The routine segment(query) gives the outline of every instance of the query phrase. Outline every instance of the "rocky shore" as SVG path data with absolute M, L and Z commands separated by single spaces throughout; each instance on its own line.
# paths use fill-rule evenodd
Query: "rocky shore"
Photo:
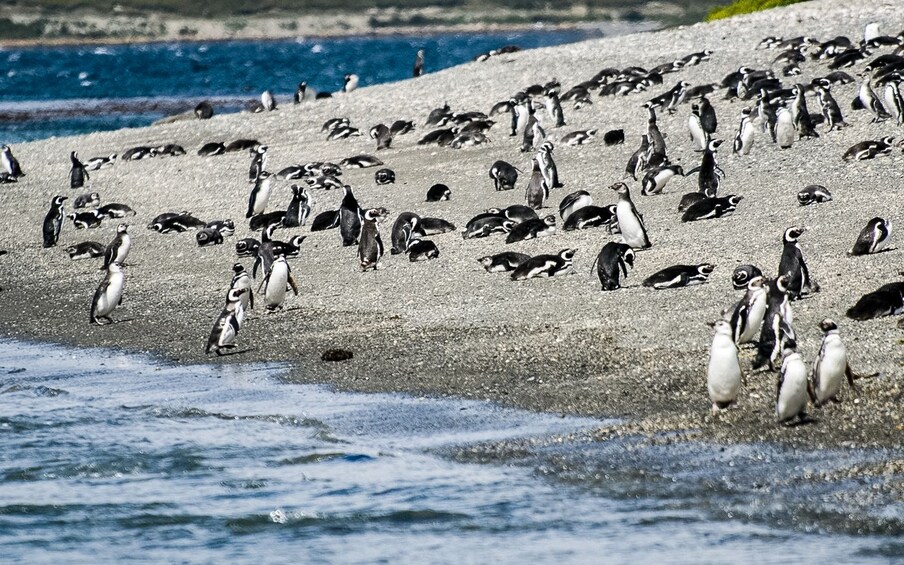
M 346 389 L 482 398 L 536 410 L 623 418 L 600 435 L 639 433 L 672 440 L 688 437 L 719 442 L 778 441 L 804 446 L 900 447 L 904 431 L 904 348 L 895 317 L 854 323 L 843 314 L 864 293 L 900 278 L 902 250 L 855 258 L 846 256 L 861 228 L 875 215 L 899 220 L 904 201 L 900 186 L 903 152 L 863 162 L 845 163 L 840 157 L 853 143 L 902 133 L 892 120 L 872 125 L 868 114 L 850 110 L 857 83 L 832 88 L 851 127 L 797 143 L 782 151 L 759 132 L 750 156 L 736 157 L 729 151 L 745 101 L 725 100 L 721 91 L 711 97 L 719 118 L 717 137 L 727 140 L 718 158 L 726 178 L 721 192 L 745 196 L 733 217 L 683 224 L 676 209 L 682 194 L 697 190 L 696 176 L 673 179 L 662 196 L 640 196 L 640 183 L 630 183 L 636 205 L 644 215 L 654 247 L 640 252 L 624 289 L 602 293 L 590 266 L 602 246 L 614 238 L 601 229 L 567 232 L 507 246 L 499 236 L 465 241 L 458 232 L 434 236 L 441 257 L 427 263 L 409 263 L 404 256 L 385 256 L 383 270 L 361 274 L 353 248 L 342 248 L 336 231 L 286 230 L 278 236 L 307 235 L 300 257 L 290 262 L 301 292 L 275 315 L 256 308 L 239 335 L 240 354 L 215 359 L 202 352 L 230 279 L 237 239 L 251 235 L 243 218 L 249 190 L 247 153 L 202 158 L 195 153 L 206 142 L 253 138 L 269 145 L 272 171 L 289 165 L 376 152 L 366 132 L 373 124 L 414 119 L 418 128 L 378 155 L 396 173 L 396 185 L 375 185 L 372 169 L 346 169 L 342 175 L 363 206 L 384 206 L 392 212 L 380 229 L 387 247 L 392 220 L 404 210 L 446 219 L 462 229 L 469 218 L 488 207 L 523 203 L 524 174 L 513 191 L 496 193 L 486 171 L 499 158 L 529 172 L 530 163 L 502 117 L 489 134 L 490 144 L 462 149 L 417 145 L 428 111 L 447 102 L 457 111 L 484 110 L 528 85 L 557 78 L 566 89 L 607 67 L 654 66 L 706 48 L 714 51 L 711 60 L 665 76 L 665 83 L 645 93 L 594 99 L 594 105 L 575 111 L 566 105 L 567 127 L 548 128 L 564 188 L 553 190 L 545 213 L 553 213 L 564 194 L 585 188 L 599 206 L 616 202 L 608 186 L 619 180 L 647 125 L 643 102 L 683 79 L 694 85 L 716 82 L 742 65 L 769 69 L 777 52 L 754 49 L 765 35 L 859 38 L 870 21 L 892 36 L 901 30 L 896 2 L 875 2 L 863 7 L 838 0 L 821 0 L 719 22 L 517 53 L 298 106 L 282 105 L 273 113 L 233 115 L 18 145 L 13 148 L 27 176 L 0 189 L 4 217 L 0 245 L 10 253 L 0 259 L 0 333 L 10 337 L 152 352 L 178 363 L 287 361 L 297 382 L 327 382 Z M 790 428 L 774 425 L 775 373 L 750 373 L 751 349 L 741 351 L 746 383 L 737 406 L 716 418 L 710 417 L 705 373 L 712 331 L 706 325 L 741 297 L 729 280 L 735 266 L 751 262 L 774 276 L 780 259 L 782 231 L 793 224 L 809 227 L 800 244 L 822 292 L 793 304 L 800 349 L 809 366 L 823 337 L 815 325 L 826 316 L 838 321 L 855 370 L 880 376 L 859 381 L 857 391 L 843 390 L 843 402 L 813 411 L 816 423 Z M 119 323 L 104 327 L 89 325 L 88 309 L 101 274 L 95 261 L 70 261 L 64 247 L 88 239 L 107 243 L 115 234 L 116 220 L 94 230 L 75 230 L 67 220 L 58 247 L 41 249 L 41 223 L 52 196 L 81 194 L 68 188 L 69 151 L 85 157 L 174 142 L 188 150 L 188 155 L 123 163 L 92 174 L 88 190 L 100 192 L 102 203 L 122 202 L 136 210 L 123 305 L 112 315 Z M 476 258 L 505 250 L 551 254 L 563 248 L 578 248 L 573 276 L 517 282 L 484 272 Z M 193 233 L 162 235 L 144 228 L 160 212 L 186 210 L 205 220 L 233 218 L 240 229 L 220 247 L 198 248 Z M 668 265 L 701 262 L 717 265 L 708 285 L 656 292 L 639 282 Z M 659 114 L 671 158 L 688 170 L 700 163 L 687 134 L 688 103 L 673 115 Z M 625 129 L 626 144 L 608 147 L 601 140 L 573 148 L 558 142 L 568 131 Z M 346 116 L 365 136 L 327 143 L 320 127 L 328 118 Z M 807 184 L 825 184 L 834 194 L 834 201 L 800 208 L 794 195 Z M 315 213 L 338 207 L 342 191 L 314 191 Z M 445 183 L 453 190 L 450 202 L 426 203 L 423 196 L 433 183 Z M 801 76 L 782 80 L 805 83 L 828 72 L 825 62 L 806 61 Z M 353 351 L 355 358 L 338 364 L 321 361 L 322 351 L 335 346 Z M 289 181 L 276 183 L 270 209 L 283 208 L 290 198 Z

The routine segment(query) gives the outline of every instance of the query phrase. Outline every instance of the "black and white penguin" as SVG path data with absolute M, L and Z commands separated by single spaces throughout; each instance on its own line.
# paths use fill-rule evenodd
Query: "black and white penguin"
M 282 226 L 285 219 L 286 212 L 282 210 L 278 210 L 267 213 L 258 214 L 251 217 L 249 221 L 249 228 L 253 231 L 259 231 L 265 229 L 271 225 Z
M 893 282 L 881 286 L 876 290 L 865 294 L 858 300 L 856 304 L 847 310 L 846 317 L 856 320 L 865 320 L 904 313 L 904 282 Z
M 527 206 L 535 210 L 540 209 L 544 206 L 545 202 L 549 195 L 550 187 L 544 177 L 538 158 L 534 157 L 532 161 L 533 163 L 531 178 L 526 188 L 525 195 Z
M 552 155 L 554 148 L 553 144 L 547 141 L 541 145 L 536 155 L 536 159 L 539 164 L 542 175 L 547 185 L 550 190 L 564 186 L 559 180 L 558 171 Z
M 721 180 L 724 175 L 724 173 L 718 165 L 716 158 L 716 152 L 723 142 L 722 140 L 711 140 L 704 150 L 701 161 L 701 165 L 691 170 L 686 174 L 692 174 L 698 171 L 698 183 L 699 191 L 708 197 L 712 198 L 716 196 L 721 185 Z
M 106 267 L 106 272 L 93 297 L 90 312 L 90 320 L 92 324 L 104 325 L 114 323 L 110 315 L 121 303 L 124 287 L 124 275 L 122 271 L 122 265 L 114 262 Z
M 122 223 L 117 228 L 117 233 L 108 245 L 104 253 L 104 263 L 100 270 L 106 269 L 110 264 L 115 263 L 124 264 L 131 247 L 131 238 L 128 232 L 128 224 Z
M 800 237 L 804 232 L 806 228 L 795 226 L 785 230 L 783 237 L 783 249 L 778 271 L 780 273 L 789 275 L 788 286 L 788 292 L 791 300 L 799 299 L 802 294 L 819 293 L 819 285 L 812 281 L 798 241 Z
M 884 94 L 885 105 L 890 115 L 890 117 L 894 119 L 896 124 L 900 126 L 904 123 L 904 98 L 902 96 L 898 82 L 892 80 L 886 83 Z
M 684 169 L 679 165 L 664 165 L 648 171 L 643 177 L 641 195 L 649 195 L 660 194 L 672 177 L 676 175 L 680 176 L 684 176 Z
M 87 171 L 94 171 L 106 168 L 112 167 L 118 155 L 114 153 L 108 156 L 102 156 L 90 158 L 84 163 Z
M 374 175 L 375 183 L 379 185 L 383 185 L 392 184 L 396 182 L 395 174 L 393 170 L 386 168 L 377 170 Z
M 225 153 L 225 144 L 221 142 L 210 142 L 203 145 L 196 153 L 200 156 L 212 156 L 221 155 Z M 124 154 L 122 159 L 126 160 L 126 154 Z
M 752 342 L 760 332 L 763 320 L 765 316 L 768 304 L 769 287 L 765 278 L 761 276 L 755 276 L 748 282 L 746 295 L 737 303 L 732 312 L 730 320 L 734 342 L 739 345 Z
M 361 136 L 362 134 L 359 129 L 356 128 L 349 125 L 338 125 L 328 133 L 327 141 L 332 141 L 354 137 Z
M 232 152 L 248 151 L 254 153 L 261 144 L 257 139 L 249 139 L 239 138 L 225 145 L 225 150 L 227 153 Z
M 421 217 L 419 221 L 415 235 L 423 235 L 427 236 L 453 232 L 456 230 L 456 225 L 441 218 L 427 217 Z
M 195 235 L 196 242 L 199 247 L 204 247 L 222 244 L 224 243 L 224 238 L 221 232 L 212 228 L 206 227 L 199 230 Z
M 815 203 L 820 203 L 827 202 L 832 200 L 832 196 L 828 189 L 821 185 L 809 185 L 797 193 L 797 200 L 801 206 L 806 206 Z
M 431 260 L 439 257 L 439 249 L 433 241 L 416 237 L 409 238 L 407 246 L 407 252 L 410 262 L 417 262 Z
M 68 214 L 66 217 L 72 220 L 73 224 L 76 229 L 91 229 L 100 227 L 103 219 L 103 217 L 96 209 L 84 212 Z
M 58 242 L 64 216 L 64 211 L 63 202 L 69 198 L 65 196 L 58 195 L 52 199 L 49 210 L 45 216 L 42 226 L 43 242 L 43 247 L 47 248 L 55 246 Z
M 714 108 L 706 96 L 702 96 L 699 104 L 701 124 L 705 132 L 710 135 L 714 134 L 717 129 L 718 123 L 716 113 Z
M 273 111 L 277 109 L 277 104 L 272 94 L 268 89 L 262 92 L 260 99 L 262 108 L 268 112 Z
M 791 148 L 797 137 L 797 131 L 794 125 L 793 116 L 792 112 L 786 108 L 780 107 L 776 115 L 776 128 L 775 130 L 776 142 L 782 150 Z
M 354 74 L 348 74 L 344 76 L 344 82 L 343 86 L 341 90 L 342 93 L 349 93 L 353 91 L 358 88 L 360 79 L 358 75 Z
M 182 146 L 175 144 L 165 144 L 155 148 L 156 154 L 159 156 L 179 156 L 187 154 L 185 150 Z
M 302 103 L 305 99 L 307 92 L 307 84 L 305 80 L 299 83 L 293 96 L 293 103 L 298 104 Z
M 646 169 L 648 156 L 650 149 L 649 137 L 645 133 L 642 138 L 640 147 L 635 151 L 629 159 L 626 166 L 624 178 L 632 177 L 636 181 L 642 171 Z
M 826 318 L 817 325 L 824 334 L 820 349 L 815 361 L 810 375 L 809 388 L 810 397 L 815 407 L 820 407 L 832 400 L 836 401 L 845 377 L 852 389 L 856 388 L 854 382 L 854 374 L 849 365 L 846 346 L 841 339 L 837 325 L 833 320 Z
M 384 164 L 381 160 L 371 155 L 362 154 L 343 159 L 340 163 L 342 167 L 355 168 L 367 168 L 381 166 Z
M 487 214 L 469 221 L 465 229 L 462 234 L 463 239 L 483 238 L 493 234 L 510 232 L 518 223 L 507 219 L 503 216 L 495 214 Z
M 425 235 L 419 228 L 420 217 L 416 214 L 411 212 L 403 212 L 399 214 L 392 227 L 391 234 L 391 246 L 390 253 L 394 255 L 406 252 L 408 240 L 415 236 L 421 236 Z
M 625 140 L 625 135 L 623 129 L 616 129 L 605 132 L 604 137 L 604 144 L 607 146 L 611 146 L 623 144 Z M 595 131 L 594 129 L 589 131 Z
M 86 241 L 66 248 L 66 251 L 69 255 L 71 260 L 77 260 L 98 258 L 104 256 L 105 250 L 105 246 L 99 242 L 91 241 Z
M 311 232 L 322 231 L 339 227 L 340 219 L 340 215 L 339 210 L 327 210 L 316 215 L 312 221 L 311 228 Z
M 625 243 L 634 249 L 647 249 L 652 246 L 645 227 L 643 217 L 637 210 L 630 196 L 630 192 L 627 185 L 621 181 L 608 187 L 617 193 L 619 198 L 616 207 L 616 214 L 619 230 Z
M 562 127 L 566 125 L 564 114 L 558 94 L 555 90 L 548 90 L 545 94 L 545 105 L 548 113 L 553 123 L 553 127 Z
M 682 216 L 682 222 L 689 222 L 709 219 L 713 219 L 732 215 L 737 208 L 738 204 L 743 200 L 743 196 L 737 195 L 729 195 L 725 197 L 711 198 L 704 198 L 694 203 L 687 208 Z
M 806 366 L 800 354 L 796 349 L 796 341 L 791 340 L 783 346 L 781 370 L 778 378 L 775 403 L 776 421 L 780 424 L 788 423 L 797 418 L 803 422 L 806 418 L 806 411 L 808 396 L 808 378 Z
M 600 227 L 606 227 L 610 233 L 617 233 L 617 224 L 616 205 L 601 207 L 593 205 L 589 205 L 578 209 L 570 214 L 563 225 L 563 230 L 568 231 L 579 230 Z
M 651 287 L 656 290 L 669 289 L 701 284 L 707 282 L 708 278 L 715 268 L 715 265 L 706 263 L 695 265 L 675 265 L 661 270 L 645 279 L 642 284 L 646 287 Z
M 126 161 L 136 161 L 156 157 L 157 153 L 156 148 L 145 146 L 137 146 L 124 151 L 121 156 L 121 160 Z
M 559 206 L 560 217 L 565 221 L 567 221 L 569 216 L 576 211 L 584 207 L 592 205 L 593 201 L 588 191 L 584 190 L 578 190 L 578 191 L 571 193 L 563 198 Z
M 510 164 L 501 160 L 494 162 L 489 171 L 490 178 L 494 180 L 495 191 L 508 190 L 513 189 L 518 180 L 518 170 Z
M 250 218 L 253 216 L 264 213 L 270 197 L 271 189 L 272 175 L 268 172 L 262 171 L 258 176 L 249 194 L 248 207 L 246 213 L 246 218 Z
M 79 159 L 76 151 L 71 151 L 70 156 L 71 166 L 69 174 L 70 184 L 70 188 L 75 189 L 82 188 L 87 180 L 89 180 L 89 176 L 85 167 Z
M 250 182 L 254 183 L 263 173 L 266 169 L 268 164 L 268 145 L 257 145 L 249 150 L 251 157 L 251 162 L 249 168 L 249 173 L 248 178 Z
M 511 277 L 515 281 L 519 281 L 543 276 L 551 277 L 569 274 L 573 273 L 573 259 L 577 249 L 563 249 L 556 255 L 549 254 L 535 256 L 524 262 L 513 271 Z
M 415 129 L 415 125 L 413 121 L 405 120 L 395 120 L 389 127 L 390 133 L 393 137 L 397 135 L 403 135 L 409 133 Z
M 867 224 L 860 233 L 852 249 L 848 254 L 852 256 L 857 256 L 877 253 L 886 249 L 892 233 L 892 221 L 877 217 L 873 217 Z
M 339 208 L 339 225 L 342 244 L 345 247 L 356 245 L 358 242 L 362 227 L 361 222 L 361 209 L 349 185 L 344 185 L 344 195 Z
M 481 257 L 478 261 L 488 273 L 508 272 L 513 271 L 526 261 L 530 259 L 530 256 L 522 253 L 512 252 L 504 252 L 498 254 Z
M 715 415 L 731 406 L 737 399 L 742 382 L 742 377 L 737 348 L 731 334 L 731 328 L 725 320 L 719 320 L 709 325 L 713 326 L 714 334 L 710 352 L 707 374 L 707 389 L 712 405 L 711 413 Z
M 253 283 L 251 277 L 245 268 L 241 263 L 235 263 L 232 268 L 233 275 L 227 295 L 227 305 L 229 301 L 228 292 L 235 290 L 246 291 L 241 293 L 240 300 L 242 310 L 237 312 L 237 319 L 240 328 L 243 325 L 245 316 L 248 310 L 254 308 Z
M 227 292 L 226 305 L 214 323 L 205 350 L 205 354 L 209 354 L 212 348 L 218 356 L 223 355 L 223 350 L 236 348 L 235 340 L 241 326 L 238 317 L 243 310 L 242 301 L 243 296 L 247 295 L 250 290 L 232 288 Z
M 588 130 L 580 130 L 569 133 L 562 137 L 561 142 L 569 146 L 575 146 L 588 144 L 594 139 L 598 131 L 599 130 L 593 129 Z
M 818 84 L 815 88 L 816 92 L 817 102 L 820 106 L 821 112 L 828 127 L 827 131 L 829 132 L 835 129 L 840 129 L 848 126 L 844 119 L 839 105 L 832 95 L 827 85 Z
M 205 226 L 205 228 L 213 229 L 217 231 L 225 237 L 234 235 L 235 231 L 235 225 L 232 219 L 227 219 L 223 220 L 216 220 L 208 222 Z
M 620 281 L 621 276 L 627 277 L 630 269 L 634 268 L 635 252 L 631 247 L 624 243 L 608 242 L 603 247 L 594 262 L 597 270 L 597 274 L 601 284 L 601 291 L 611 291 L 621 288 Z
M 426 197 L 426 202 L 433 202 L 448 201 L 451 197 L 451 191 L 449 187 L 444 184 L 439 183 L 433 185 L 428 189 Z
M 517 204 L 502 209 L 494 208 L 487 209 L 486 212 L 499 214 L 517 223 L 523 222 L 539 218 L 537 212 L 532 208 L 528 206 Z
M 214 110 L 211 104 L 206 101 L 202 101 L 196 105 L 193 111 L 194 114 L 197 119 L 202 120 L 210 119 L 214 114 Z
M 754 133 L 755 131 L 751 116 L 752 110 L 748 107 L 744 107 L 741 112 L 741 119 L 738 130 L 735 137 L 733 148 L 733 153 L 739 155 L 749 155 L 754 141 Z
M 255 257 L 259 248 L 260 248 L 261 242 L 254 238 L 243 238 L 237 242 L 235 246 L 237 255 L 239 257 Z
M 119 219 L 137 215 L 136 211 L 127 205 L 119 203 L 111 203 L 98 207 L 97 211 L 100 216 L 110 219 Z
M 747 289 L 750 281 L 757 277 L 762 277 L 763 275 L 760 269 L 753 265 L 747 264 L 742 264 L 735 268 L 732 275 L 732 285 L 735 290 L 742 290 Z
M 362 213 L 362 225 L 358 245 L 358 257 L 362 271 L 377 270 L 381 265 L 380 261 L 384 253 L 384 247 L 379 232 L 377 223 L 384 213 L 381 209 L 368 209 Z
M 0 149 L 0 165 L 10 178 L 18 179 L 20 177 L 25 176 L 18 161 L 13 155 L 11 147 L 7 145 L 3 145 Z
M 701 151 L 706 149 L 709 143 L 709 133 L 705 130 L 703 126 L 700 112 L 700 108 L 698 104 L 692 104 L 691 109 L 691 113 L 688 119 L 688 127 L 691 139 L 696 149 Z
M 865 73 L 859 88 L 858 95 L 859 100 L 864 108 L 868 110 L 874 116 L 870 123 L 877 123 L 889 117 L 888 113 L 880 100 L 873 90 L 871 83 L 871 77 L 869 73 Z
M 793 339 L 794 335 L 792 327 L 793 319 L 793 312 L 790 306 L 790 299 L 788 288 L 789 276 L 785 274 L 769 281 L 766 312 L 761 327 L 760 336 L 757 342 L 757 354 L 751 366 L 755 371 L 767 367 L 771 370 L 775 370 L 775 364 L 781 351 L 783 338 L 789 337 Z
M 377 142 L 376 149 L 377 151 L 390 148 L 393 138 L 389 128 L 383 124 L 379 124 L 372 127 L 369 131 L 369 137 Z
M 73 209 L 79 209 L 91 207 L 97 207 L 100 203 L 100 195 L 96 192 L 82 194 L 75 198 L 73 205 Z
M 298 287 L 291 273 L 291 270 L 285 256 L 280 254 L 275 257 L 268 273 L 262 282 L 265 306 L 268 312 L 272 312 L 283 307 L 288 288 L 291 288 L 295 295 L 298 296 Z
M 290 187 L 293 195 L 282 219 L 282 225 L 287 228 L 304 227 L 311 212 L 311 199 L 305 187 L 300 187 L 292 183 Z
M 555 227 L 556 221 L 554 215 L 549 215 L 542 219 L 534 219 L 522 222 L 516 225 L 509 233 L 506 239 L 506 243 L 509 244 L 531 239 L 547 236 L 555 233 Z
M 858 143 L 849 148 L 844 154 L 842 158 L 845 161 L 853 161 L 868 160 L 883 155 L 889 155 L 893 149 L 894 143 L 894 137 L 890 136 L 886 136 L 879 140 L 869 140 Z

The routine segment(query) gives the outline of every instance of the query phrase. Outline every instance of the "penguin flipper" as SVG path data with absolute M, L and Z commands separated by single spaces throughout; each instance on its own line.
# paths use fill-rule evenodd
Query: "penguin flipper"
M 297 284 L 294 278 L 290 273 L 287 278 L 288 283 L 296 296 L 299 294 Z
M 701 167 L 697 166 L 686 172 L 684 176 L 690 176 L 691 174 L 698 173 L 701 171 Z

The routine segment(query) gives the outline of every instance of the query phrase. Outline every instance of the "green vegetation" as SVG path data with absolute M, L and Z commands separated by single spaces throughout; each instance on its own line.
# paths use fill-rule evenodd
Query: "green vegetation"
M 712 21 L 737 15 L 751 13 L 772 8 L 795 4 L 806 0 L 739 0 L 729 5 L 713 9 L 706 17 L 706 21 Z

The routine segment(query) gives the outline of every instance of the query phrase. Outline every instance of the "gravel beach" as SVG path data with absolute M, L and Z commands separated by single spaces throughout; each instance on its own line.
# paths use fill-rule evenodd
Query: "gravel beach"
M 854 323 L 843 314 L 862 294 L 902 278 L 901 236 L 893 234 L 892 251 L 861 257 L 846 256 L 863 226 L 875 215 L 902 221 L 902 149 L 870 161 L 845 163 L 840 156 L 854 143 L 902 133 L 893 120 L 871 125 L 869 113 L 849 109 L 858 83 L 832 87 L 849 127 L 798 143 L 782 151 L 759 132 L 750 156 L 735 157 L 730 150 L 745 101 L 723 99 L 723 90 L 710 96 L 720 120 L 716 137 L 726 140 L 718 157 L 725 176 L 721 193 L 745 196 L 733 217 L 682 224 L 676 205 L 684 193 L 697 190 L 696 176 L 674 178 L 661 196 L 640 196 L 640 183 L 630 182 L 634 202 L 645 217 L 653 248 L 639 252 L 624 289 L 602 293 L 590 267 L 603 244 L 614 239 L 603 228 L 557 234 L 506 246 L 503 236 L 464 241 L 460 233 L 468 219 L 487 208 L 522 203 L 532 155 L 519 152 L 520 138 L 508 137 L 508 116 L 498 117 L 487 145 L 459 149 L 417 145 L 428 111 L 447 102 L 457 111 L 484 111 L 526 86 L 558 78 L 564 90 L 607 67 L 654 66 L 703 49 L 714 50 L 711 60 L 669 75 L 646 93 L 593 99 L 593 105 L 576 111 L 565 105 L 567 126 L 553 129 L 542 111 L 564 188 L 553 190 L 544 213 L 555 213 L 561 197 L 580 188 L 590 192 L 597 206 L 616 203 L 609 185 L 619 180 L 647 125 L 643 103 L 683 79 L 695 86 L 718 81 L 742 65 L 769 69 L 778 51 L 754 49 L 766 35 L 861 38 L 866 24 L 875 21 L 885 35 L 901 32 L 900 4 L 881 0 L 862 6 L 836 0 L 822 0 L 718 22 L 499 56 L 399 83 L 379 85 L 303 106 L 283 102 L 274 113 L 232 115 L 13 146 L 27 177 L 0 188 L 4 222 L 0 245 L 10 253 L 0 259 L 0 332 L 9 337 L 151 352 L 180 363 L 290 361 L 296 381 L 334 384 L 340 388 L 487 399 L 535 410 L 622 418 L 624 422 L 600 434 L 662 433 L 720 442 L 767 440 L 810 446 L 900 446 L 904 431 L 904 348 L 896 317 Z M 460 231 L 431 237 L 441 250 L 438 260 L 410 264 L 404 255 L 385 256 L 380 271 L 360 273 L 355 248 L 342 248 L 336 230 L 310 233 L 307 228 L 277 231 L 280 239 L 306 234 L 300 256 L 290 262 L 301 293 L 274 315 L 255 308 L 238 337 L 240 354 L 207 359 L 202 351 L 229 284 L 237 239 L 252 236 L 244 219 L 249 189 L 247 152 L 200 158 L 196 150 L 207 142 L 254 138 L 269 146 L 271 172 L 296 163 L 339 160 L 362 153 L 377 154 L 366 132 L 372 125 L 413 119 L 419 128 L 377 155 L 396 173 L 396 185 L 376 186 L 372 169 L 345 169 L 342 176 L 363 207 L 385 206 L 391 213 L 380 229 L 388 252 L 392 220 L 405 210 L 452 221 Z M 838 322 L 855 371 L 880 375 L 858 381 L 858 391 L 843 389 L 843 402 L 812 411 L 816 423 L 790 428 L 774 425 L 775 373 L 751 373 L 752 349 L 740 352 L 746 383 L 736 406 L 713 419 L 705 383 L 712 321 L 741 297 L 729 280 L 736 265 L 753 262 L 769 276 L 776 275 L 785 227 L 807 225 L 800 247 L 822 292 L 792 304 L 800 350 L 809 367 L 823 338 L 816 324 L 828 316 Z M 90 326 L 88 311 L 101 274 L 98 261 L 71 261 L 64 248 L 87 239 L 107 243 L 115 234 L 117 219 L 91 230 L 76 230 L 67 219 L 57 248 L 41 248 L 41 223 L 54 194 L 73 196 L 90 190 L 100 192 L 102 203 L 121 202 L 136 209 L 124 300 L 112 326 Z M 536 255 L 576 247 L 574 276 L 514 282 L 505 274 L 487 274 L 477 258 L 506 250 Z M 120 163 L 92 174 L 86 191 L 68 189 L 69 151 L 87 157 L 176 142 L 188 155 Z M 206 221 L 232 217 L 239 229 L 222 246 L 198 248 L 193 232 L 163 235 L 144 228 L 157 213 L 187 210 Z M 717 265 L 708 285 L 656 292 L 640 282 L 665 266 L 703 262 Z M 689 170 L 700 163 L 687 134 L 688 102 L 673 115 L 658 112 L 671 159 Z M 567 132 L 591 129 L 625 129 L 626 144 L 606 148 L 600 137 L 587 146 L 569 147 L 558 142 Z M 514 191 L 495 192 L 486 171 L 500 158 L 524 171 Z M 320 129 L 327 118 L 345 116 L 366 135 L 328 143 Z M 795 193 L 808 184 L 825 184 L 835 197 L 831 202 L 800 208 Z M 313 191 L 315 213 L 339 207 L 342 191 Z M 801 76 L 782 79 L 788 85 L 828 74 L 826 62 L 806 61 Z M 275 181 L 269 209 L 283 209 L 290 199 L 289 181 Z M 436 182 L 452 189 L 450 202 L 425 203 L 425 192 Z M 338 363 L 321 362 L 321 352 L 336 347 L 352 350 L 354 359 Z M 900 474 L 904 462 L 898 458 L 888 468 Z M 872 56 L 846 72 L 859 73 Z

